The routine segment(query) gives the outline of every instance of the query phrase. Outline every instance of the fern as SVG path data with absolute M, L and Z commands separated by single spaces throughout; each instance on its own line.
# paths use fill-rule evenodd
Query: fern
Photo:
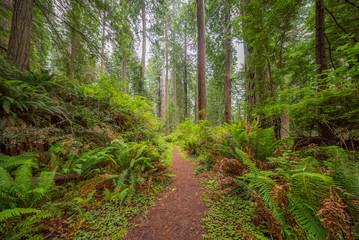
M 332 182 L 332 178 L 318 173 L 314 173 L 302 172 L 304 173 L 299 173 L 291 175 L 291 186 L 293 190 L 293 194 L 299 197 L 303 202 L 307 202 L 313 210 L 318 210 L 318 204 L 320 199 L 328 198 L 329 194 L 329 190 Z
M 30 207 L 29 204 L 30 197 L 31 195 L 29 194 L 32 189 L 32 184 L 31 177 L 32 179 L 31 166 L 26 164 L 21 166 L 16 170 L 15 175 L 15 183 L 14 185 L 16 189 L 16 192 L 19 197 L 23 203 L 25 207 Z
M 350 159 L 346 151 L 341 148 L 337 147 L 326 147 L 328 148 L 323 148 L 329 156 L 327 161 L 325 162 L 330 171 L 330 175 L 333 179 L 333 184 L 341 190 L 342 198 L 350 213 L 352 219 L 351 221 L 357 225 L 359 218 L 359 180 L 358 163 Z M 359 231 L 358 227 L 356 231 Z
M 56 170 L 50 173 L 42 172 L 35 182 L 32 178 L 32 168 L 37 166 L 37 165 L 32 158 L 35 155 L 29 154 L 18 157 L 7 157 L 6 161 L 2 162 L 7 162 L 13 159 L 18 160 L 22 158 L 22 164 L 17 166 L 12 173 L 1 167 L 0 168 L 0 210 L 4 210 L 8 208 L 13 208 L 32 207 L 36 204 L 45 196 L 49 193 L 54 182 L 54 176 Z M 13 174 L 14 178 L 10 175 Z
M 14 208 L 12 209 L 7 209 L 0 212 L 0 222 L 1 222 L 10 218 L 23 215 L 25 214 L 34 213 L 38 213 L 39 211 L 39 210 L 31 208 Z
M 242 161 L 243 164 L 247 165 L 251 172 L 257 174 L 259 173 L 259 171 L 254 162 L 249 158 L 248 154 L 247 154 L 241 150 L 237 148 L 236 147 L 235 151 L 237 155 L 236 155 L 238 159 Z
M 16 167 L 21 165 L 25 165 L 26 164 L 36 168 L 37 166 L 36 162 L 37 158 L 39 155 L 36 153 L 31 152 L 27 152 L 20 155 L 11 157 L 7 155 L 0 153 L 0 167 L 1 167 L 7 170 L 11 170 Z
M 49 193 L 55 181 L 54 182 L 54 177 L 56 172 L 56 168 L 53 172 L 41 172 L 41 174 L 39 178 L 38 179 L 38 184 L 34 190 L 32 192 L 31 206 L 35 205 L 38 201 L 42 200 L 43 197 L 45 197 L 49 198 L 46 193 Z
M 312 209 L 305 204 L 301 203 L 297 198 L 290 194 L 289 195 L 290 205 L 290 209 L 291 213 L 295 216 L 296 221 L 300 224 L 300 226 L 306 230 L 307 234 L 309 234 L 314 239 L 325 240 L 327 235 L 327 232 L 325 228 L 321 225 L 320 221 L 317 216 L 313 215 L 313 209 Z
M 28 217 L 23 221 L 16 225 L 16 228 L 21 229 L 31 227 L 35 224 L 38 223 L 42 222 L 45 219 L 50 218 L 54 216 L 52 212 L 48 211 L 46 211 L 42 210 L 42 211 L 35 212 L 37 213 Z

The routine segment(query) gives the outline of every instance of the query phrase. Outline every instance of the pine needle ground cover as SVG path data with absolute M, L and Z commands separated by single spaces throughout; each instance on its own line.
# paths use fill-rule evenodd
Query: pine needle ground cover
M 139 97 L 132 97 L 119 91 L 115 81 L 104 76 L 95 83 L 77 84 L 68 79 L 50 75 L 46 72 L 19 72 L 3 61 L 0 65 L 0 82 L 0 123 L 1 127 L 0 144 L 0 239 L 21 239 L 64 238 L 78 239 L 91 238 L 118 238 L 126 232 L 128 228 L 134 225 L 130 219 L 139 214 L 145 214 L 148 205 L 152 205 L 156 195 L 160 193 L 165 183 L 170 180 L 169 164 L 172 149 L 154 134 L 160 125 L 146 100 Z
M 306 146 L 296 147 L 292 138 L 276 142 L 272 128 L 261 129 L 255 121 L 251 124 L 241 123 L 212 128 L 205 121 L 196 125 L 186 122 L 180 125 L 177 133 L 171 136 L 171 141 L 177 141 L 189 155 L 196 156 L 197 172 L 211 177 L 204 178 L 208 189 L 206 196 L 210 209 L 206 217 L 203 221 L 208 233 L 207 238 L 241 239 L 354 239 L 358 237 L 357 221 L 358 207 L 358 189 L 359 183 L 357 153 L 353 151 L 348 151 L 336 146 L 318 146 L 314 144 Z

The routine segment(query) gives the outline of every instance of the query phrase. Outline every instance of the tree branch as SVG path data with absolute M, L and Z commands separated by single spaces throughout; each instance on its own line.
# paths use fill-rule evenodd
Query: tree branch
M 7 52 L 7 49 L 5 47 L 1 46 L 0 45 L 0 49 L 5 50 L 3 51 Z
M 348 0 L 344 0 L 345 2 L 359 9 L 359 6 L 355 5 L 355 3 L 351 2 Z
M 324 8 L 331 16 L 336 24 L 344 33 L 349 34 L 338 22 L 331 11 L 330 11 L 326 8 Z M 355 41 L 356 44 L 358 42 L 356 38 L 354 37 L 351 38 Z
M 335 71 L 336 68 L 333 61 L 332 56 L 332 51 L 331 44 L 328 37 L 327 38 L 327 34 L 325 34 L 326 39 L 328 43 L 329 49 L 329 55 L 331 63 Z

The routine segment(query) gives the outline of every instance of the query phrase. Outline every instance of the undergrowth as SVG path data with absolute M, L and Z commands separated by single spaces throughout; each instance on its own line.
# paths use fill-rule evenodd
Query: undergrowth
M 206 186 L 206 191 L 204 194 L 204 200 L 209 207 L 206 217 L 202 219 L 205 228 L 208 233 L 202 237 L 205 239 L 248 239 L 254 236 L 258 239 L 268 239 L 263 236 L 265 230 L 264 225 L 255 226 L 252 220 L 255 213 L 255 208 L 254 203 L 250 200 L 248 196 L 238 195 L 236 192 L 229 194 L 224 193 L 220 186 L 217 182 L 216 178 L 203 178 L 203 182 Z
M 229 239 L 237 238 L 252 239 L 357 239 L 359 235 L 358 223 L 359 193 L 358 155 L 356 151 L 345 150 L 338 146 L 318 146 L 313 144 L 299 148 L 295 146 L 292 137 L 276 142 L 273 128 L 262 129 L 255 121 L 251 124 L 244 122 L 212 128 L 205 121 L 195 125 L 187 121 L 179 126 L 177 133 L 169 137 L 168 141 L 177 141 L 187 153 L 196 157 L 197 165 L 197 172 L 213 173 L 217 179 L 209 181 L 211 189 L 220 189 L 221 193 L 216 198 L 208 197 L 211 206 L 208 215 L 204 220 L 208 231 L 208 238 Z M 243 224 L 243 229 L 250 225 L 250 230 L 243 232 L 235 223 L 246 220 L 248 225 Z
M 169 166 L 173 149 L 156 135 L 161 125 L 152 111 L 151 104 L 145 98 L 129 96 L 120 91 L 120 84 L 110 77 L 104 75 L 93 83 L 79 84 L 63 77 L 51 75 L 47 72 L 19 72 L 1 57 L 0 65 L 0 239 L 23 239 L 62 238 L 81 239 L 108 238 L 119 239 L 133 224 L 127 220 L 146 210 L 147 206 L 153 203 L 154 197 L 171 177 Z
M 156 197 L 163 191 L 163 184 L 156 184 L 148 194 L 137 194 L 132 200 L 131 204 L 120 205 L 113 202 L 104 202 L 98 199 L 92 199 L 85 204 L 90 209 L 79 216 L 74 215 L 57 222 L 51 221 L 47 223 L 49 226 L 46 235 L 47 238 L 56 239 L 64 239 L 68 238 L 73 239 L 122 239 L 129 229 L 135 226 L 145 219 L 148 211 L 148 207 L 154 206 Z M 136 216 L 141 216 L 137 219 L 135 219 Z

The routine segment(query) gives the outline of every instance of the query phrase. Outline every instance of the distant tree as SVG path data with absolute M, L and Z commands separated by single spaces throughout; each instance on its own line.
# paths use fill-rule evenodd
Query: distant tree
M 6 52 L 8 47 L 10 31 L 11 27 L 11 18 L 12 4 L 12 0 L 4 0 L 0 1 L 0 10 L 1 8 L 0 19 L 1 22 L 0 27 L 0 31 L 3 33 L 1 34 L 0 35 L 0 51 L 2 51 Z
M 142 0 L 141 14 L 142 26 L 142 53 L 141 64 L 142 66 L 141 79 L 139 83 L 139 88 L 140 94 L 143 94 L 144 88 L 145 73 L 146 65 L 146 42 L 147 34 L 146 36 L 147 31 L 146 20 L 146 4 L 145 0 Z

